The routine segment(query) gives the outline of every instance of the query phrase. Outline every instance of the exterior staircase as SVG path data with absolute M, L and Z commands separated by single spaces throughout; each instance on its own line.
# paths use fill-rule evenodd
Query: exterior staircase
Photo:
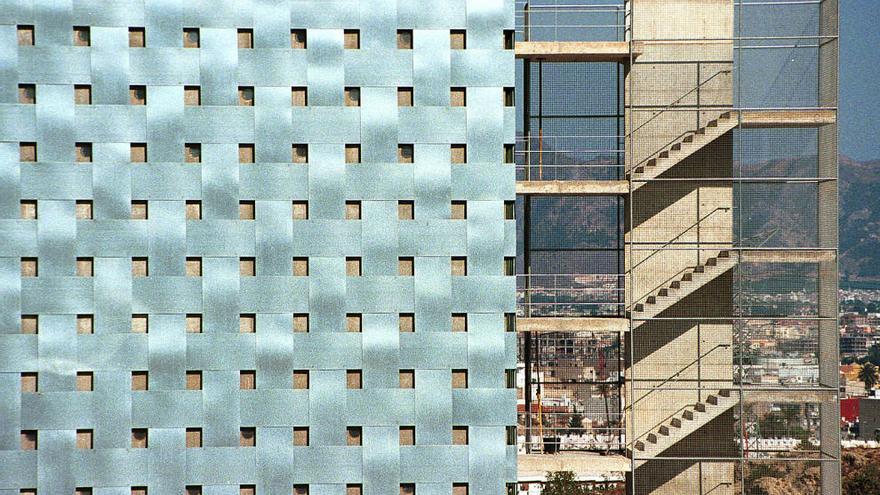
M 688 407 L 665 421 L 653 431 L 643 436 L 634 443 L 632 453 L 636 457 L 654 457 L 658 456 L 678 442 L 694 432 L 731 408 L 738 404 L 738 398 L 727 389 L 723 389 L 716 394 L 708 395 L 705 400 Z M 636 461 L 636 468 L 648 461 L 643 459 Z
M 671 281 L 667 287 L 661 288 L 655 293 L 648 296 L 634 306 L 630 316 L 634 319 L 632 324 L 633 328 L 640 326 L 647 319 L 655 317 L 685 297 L 734 267 L 737 261 L 730 251 L 720 251 L 717 257 L 708 258 L 704 264 L 686 270 L 679 279 Z
M 645 185 L 648 180 L 656 178 L 667 171 L 680 162 L 739 125 L 737 118 L 730 112 L 726 112 L 717 119 L 711 121 L 704 127 L 685 137 L 657 156 L 636 167 L 628 177 L 632 179 L 632 189 L 635 190 Z

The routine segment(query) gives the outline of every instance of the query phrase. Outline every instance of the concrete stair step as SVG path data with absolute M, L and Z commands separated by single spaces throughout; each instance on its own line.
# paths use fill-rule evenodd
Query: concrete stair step
M 634 322 L 634 328 L 643 324 L 645 319 L 653 317 L 661 313 L 686 296 L 718 277 L 735 265 L 735 261 L 727 251 L 721 251 L 717 257 L 709 258 L 704 265 L 698 265 L 690 271 L 683 273 L 680 279 L 670 282 L 668 286 L 660 288 L 656 293 L 647 296 L 634 306 L 634 312 L 639 313 L 640 321 Z
M 738 122 L 732 119 L 729 113 L 725 113 L 718 118 L 710 121 L 704 126 L 690 133 L 671 145 L 656 156 L 647 161 L 645 167 L 639 167 L 631 177 L 638 176 L 639 180 L 633 184 L 633 189 L 637 189 L 646 183 L 644 179 L 649 179 L 657 177 L 689 156 L 693 154 L 738 125 Z
M 648 432 L 643 438 L 635 443 L 635 447 L 642 455 L 657 456 L 676 443 L 707 424 L 713 419 L 731 408 L 737 402 L 731 398 L 731 390 L 723 389 L 715 393 L 709 394 L 704 402 L 698 402 L 691 408 L 684 409 L 680 415 L 672 417 L 670 421 L 666 424 L 659 425 L 655 431 Z

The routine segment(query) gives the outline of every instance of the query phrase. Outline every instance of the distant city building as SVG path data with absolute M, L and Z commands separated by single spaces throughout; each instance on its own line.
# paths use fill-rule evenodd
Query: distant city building
M 840 336 L 840 351 L 841 357 L 848 357 L 855 358 L 863 356 L 868 353 L 870 338 L 864 335 L 857 335 L 845 334 Z

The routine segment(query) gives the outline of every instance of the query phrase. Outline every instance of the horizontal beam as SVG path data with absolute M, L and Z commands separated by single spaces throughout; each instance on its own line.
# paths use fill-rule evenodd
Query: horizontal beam
M 629 332 L 629 320 L 625 318 L 585 317 L 518 317 L 516 327 L 518 332 Z
M 539 60 L 558 62 L 624 62 L 630 59 L 630 43 L 625 41 L 617 42 L 609 41 L 589 42 L 585 41 L 575 42 L 533 41 L 515 42 L 515 57 L 520 59 Z M 634 56 L 639 55 L 635 51 Z
M 540 482 L 545 481 L 547 472 L 566 471 L 573 472 L 578 480 L 585 481 L 600 481 L 605 480 L 618 481 L 623 479 L 624 473 L 630 471 L 631 463 L 627 457 L 620 455 L 601 455 L 597 453 L 579 452 L 567 453 L 549 454 L 521 454 L 517 456 L 519 482 Z
M 814 263 L 830 261 L 834 261 L 836 253 L 832 250 L 783 250 L 764 249 L 760 250 L 744 250 L 740 252 L 740 262 L 771 263 Z
M 629 182 L 624 180 L 608 181 L 602 181 L 594 180 L 588 181 L 576 180 L 574 181 L 517 181 L 516 186 L 516 193 L 527 195 L 623 195 L 629 193 Z
M 797 109 L 799 110 L 770 110 L 766 111 L 754 110 L 742 111 L 741 120 L 741 126 L 745 128 L 808 127 L 819 127 L 836 123 L 836 111 L 827 109 L 807 110 Z
M 800 390 L 793 387 L 789 389 L 776 391 L 774 390 L 761 390 L 751 391 L 747 388 L 743 388 L 743 403 L 747 404 L 762 403 L 766 402 L 780 404 L 778 403 L 795 404 L 833 402 L 838 401 L 838 393 L 834 390 Z M 735 387 L 733 391 L 739 391 Z

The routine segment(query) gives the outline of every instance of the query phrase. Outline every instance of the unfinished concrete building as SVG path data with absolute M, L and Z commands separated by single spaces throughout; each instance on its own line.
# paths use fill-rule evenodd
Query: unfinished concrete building
M 840 493 L 837 385 L 837 121 L 838 11 L 837 0 L 630 0 L 564 2 L 517 2 L 518 105 L 517 186 L 518 201 L 519 475 L 521 493 L 550 470 L 571 469 L 584 481 L 637 494 L 752 494 L 784 486 L 801 493 Z

